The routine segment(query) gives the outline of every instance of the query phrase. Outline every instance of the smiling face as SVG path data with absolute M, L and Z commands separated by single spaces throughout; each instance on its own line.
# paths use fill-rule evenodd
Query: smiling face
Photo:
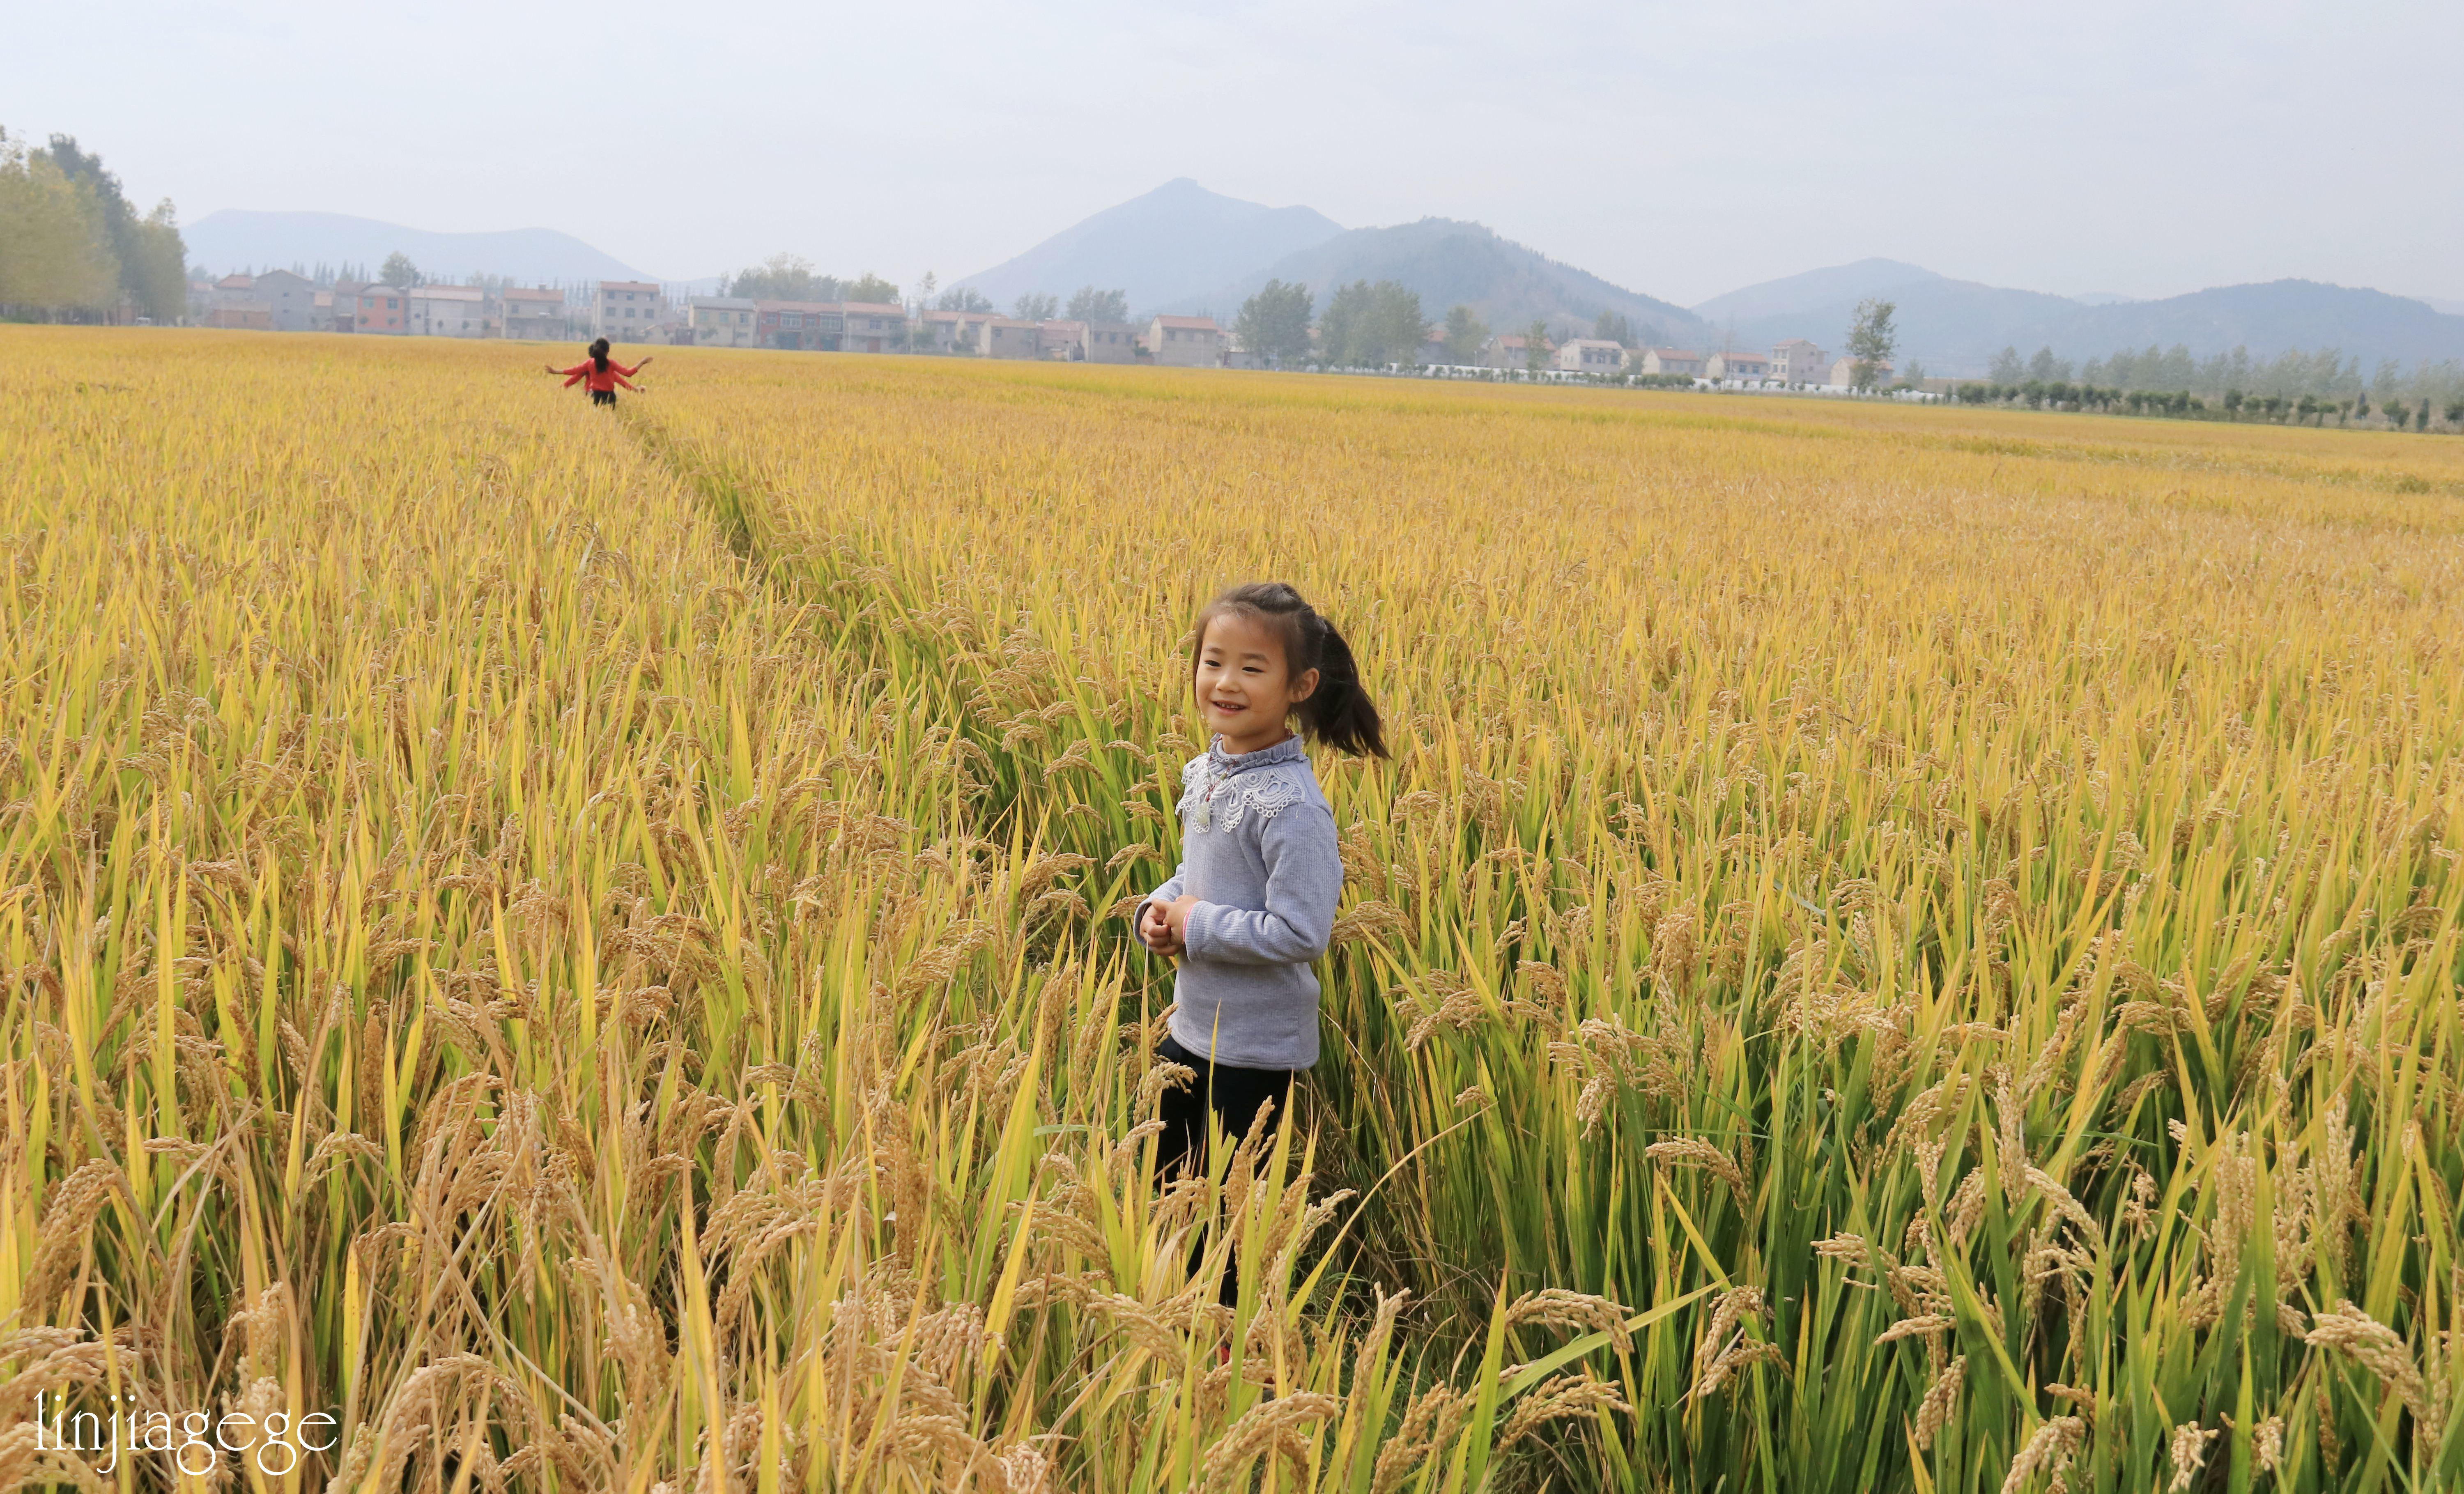
M 1234 611 L 1214 616 L 1205 626 L 1194 673 L 1194 688 L 1200 714 L 1211 735 L 1221 736 L 1225 752 L 1243 754 L 1274 745 L 1288 736 L 1286 723 L 1293 707 L 1309 696 L 1319 682 L 1318 670 L 1306 670 L 1295 679 L 1290 673 L 1282 634 L 1259 619 Z

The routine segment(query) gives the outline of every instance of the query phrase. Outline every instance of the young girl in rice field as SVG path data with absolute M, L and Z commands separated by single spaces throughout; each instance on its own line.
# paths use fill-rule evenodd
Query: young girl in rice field
M 585 361 L 567 368 L 559 368 L 552 364 L 546 365 L 546 372 L 565 378 L 565 388 L 586 380 L 591 402 L 595 405 L 615 406 L 615 389 L 619 386 L 631 390 L 636 388 L 627 381 L 653 360 L 646 356 L 635 365 L 629 367 L 614 362 L 610 356 L 610 343 L 604 336 L 589 344 Z
M 1333 816 L 1310 767 L 1303 737 L 1342 752 L 1386 757 L 1380 721 L 1344 636 L 1287 583 L 1243 585 L 1217 596 L 1197 618 L 1192 686 L 1211 746 L 1183 769 L 1183 860 L 1175 875 L 1141 903 L 1134 915 L 1138 935 L 1151 951 L 1179 959 L 1162 1059 L 1195 1070 L 1195 1084 L 1164 1091 L 1157 1178 L 1206 1170 L 1210 1115 L 1231 1144 L 1245 1136 L 1263 1107 L 1270 1136 L 1287 1111 L 1294 1074 L 1318 1059 L 1319 986 L 1310 967 L 1330 943 L 1343 874 Z M 1225 1272 L 1220 1300 L 1233 1304 L 1237 1283 Z

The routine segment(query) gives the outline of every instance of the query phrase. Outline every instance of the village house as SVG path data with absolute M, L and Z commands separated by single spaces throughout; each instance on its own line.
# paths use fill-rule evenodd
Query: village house
M 1712 354 L 1706 364 L 1705 375 L 1717 382 L 1762 382 L 1771 375 L 1771 360 L 1762 354 L 1727 350 Z
M 1035 321 L 998 317 L 987 319 L 979 327 L 977 352 L 984 357 L 999 359 L 1034 359 L 1039 357 L 1039 324 Z
M 759 303 L 750 297 L 697 297 L 687 298 L 687 322 L 693 346 L 750 347 L 757 345 Z
M 1626 359 L 1625 349 L 1617 341 L 1597 339 L 1573 339 L 1559 346 L 1555 356 L 1555 366 L 1563 371 L 1614 376 L 1622 372 Z
M 1071 355 L 1077 361 L 1101 363 L 1130 363 L 1135 361 L 1138 340 L 1137 330 L 1129 323 L 1102 321 L 1079 322 L 1081 330 L 1077 352 Z
M 790 350 L 837 350 L 844 332 L 844 316 L 839 303 L 762 300 L 756 302 L 756 345 Z
M 1077 361 L 1082 355 L 1085 322 L 1068 319 L 1045 319 L 1038 323 L 1037 348 L 1039 358 L 1054 361 Z
M 378 283 L 363 286 L 355 294 L 351 331 L 387 335 L 407 335 L 409 330 L 407 293 L 398 287 Z
M 1791 384 L 1819 384 L 1826 380 L 1830 363 L 1828 355 L 1815 343 L 1802 338 L 1777 343 L 1771 350 L 1770 377 Z
M 569 334 L 564 292 L 543 286 L 536 288 L 508 287 L 501 295 L 503 336 L 507 338 L 547 341 L 564 340 Z
M 1857 382 L 1857 359 L 1843 356 L 1831 364 L 1828 387 L 1844 390 L 1854 387 Z M 1875 387 L 1887 386 L 1891 381 L 1893 368 L 1889 363 L 1879 363 L 1874 365 L 1872 383 Z
M 1480 366 L 1497 369 L 1528 369 L 1530 365 L 1531 350 L 1528 337 L 1521 334 L 1499 334 L 1490 338 L 1484 343 L 1478 362 Z M 1539 360 L 1542 367 L 1553 366 L 1554 345 L 1543 338 L 1539 347 Z
M 1441 325 L 1434 325 L 1423 328 L 1423 335 L 1418 357 L 1421 365 L 1449 365 L 1453 363 L 1453 357 L 1447 343 L 1445 328 Z
M 363 282 L 348 278 L 337 279 L 324 307 L 327 319 L 320 329 L 341 333 L 355 331 L 357 298 Z
M 643 341 L 647 325 L 664 320 L 665 304 L 659 286 L 652 282 L 603 281 L 591 301 L 590 330 L 595 337 L 606 337 L 613 341 Z
M 1224 339 L 1223 331 L 1212 319 L 1159 315 L 1153 318 L 1141 341 L 1158 364 L 1176 366 L 1213 366 L 1221 364 Z
M 271 306 L 254 294 L 254 277 L 242 274 L 231 274 L 214 282 L 206 324 L 219 328 L 272 330 Z
M 998 313 L 949 309 L 934 309 L 921 313 L 917 327 L 919 341 L 924 349 L 938 352 L 974 353 L 979 341 L 979 329 L 982 323 L 997 317 Z
M 276 269 L 254 276 L 251 292 L 253 297 L 266 305 L 272 330 L 294 332 L 313 330 L 317 324 L 315 306 L 316 286 L 306 277 L 292 271 Z
M 843 342 L 832 345 L 834 350 L 873 353 L 901 351 L 905 345 L 906 315 L 904 308 L 893 304 L 849 301 L 838 305 L 844 319 Z
M 1644 352 L 1640 361 L 1640 371 L 1648 375 L 1678 375 L 1702 378 L 1705 370 L 1705 359 L 1696 351 L 1672 348 L 1651 348 Z
M 490 334 L 484 291 L 475 286 L 427 285 L 412 288 L 407 296 L 409 329 L 412 335 L 478 339 Z

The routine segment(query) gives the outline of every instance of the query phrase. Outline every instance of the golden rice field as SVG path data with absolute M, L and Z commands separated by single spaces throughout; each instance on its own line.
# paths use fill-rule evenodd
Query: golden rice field
M 535 346 L 0 327 L 0 1482 L 169 1488 L 161 1456 L 102 1476 L 37 1433 L 37 1392 L 76 1407 L 332 1416 L 332 1448 L 248 1489 L 727 1491 L 2431 1490 L 2464 1483 L 2460 912 L 2464 914 L 2464 443 L 2433 437 L 1608 391 L 674 349 L 612 415 L 540 375 Z M 1351 635 L 1399 744 L 1391 764 L 1319 757 L 1349 873 L 1317 1066 L 1266 1168 L 1156 1196 L 1143 1173 L 1168 973 L 1119 917 L 1175 859 L 1188 617 L 1220 583 L 1271 577 L 1294 582 Z M 1192 1232 L 1240 1242 L 1241 1307 L 1188 1273 Z

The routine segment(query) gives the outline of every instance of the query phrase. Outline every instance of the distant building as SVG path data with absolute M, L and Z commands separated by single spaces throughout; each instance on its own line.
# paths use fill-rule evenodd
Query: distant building
M 377 283 L 363 286 L 356 293 L 352 330 L 359 333 L 392 335 L 407 335 L 409 331 L 407 295 L 402 288 Z
M 1127 323 L 1101 321 L 1082 322 L 1077 357 L 1080 361 L 1101 363 L 1127 363 L 1134 362 L 1138 343 L 1138 333 L 1134 327 Z
M 757 324 L 759 304 L 750 297 L 697 297 L 687 299 L 687 319 L 693 346 L 749 347 L 759 345 Z
M 1771 374 L 1771 360 L 1762 354 L 1729 350 L 1712 354 L 1705 369 L 1709 378 L 1722 382 L 1764 382 Z
M 1573 339 L 1559 346 L 1555 356 L 1555 367 L 1565 371 L 1597 375 L 1617 375 L 1622 372 L 1626 359 L 1625 349 L 1617 341 L 1597 339 Z
M 1037 346 L 1039 358 L 1059 361 L 1078 361 L 1083 355 L 1085 322 L 1066 319 L 1045 319 L 1038 323 Z
M 1842 357 L 1832 363 L 1828 382 L 1829 386 L 1839 389 L 1855 387 L 1858 361 L 1850 357 Z M 1874 384 L 1879 387 L 1887 385 L 1891 381 L 1893 366 L 1887 363 L 1880 363 L 1874 365 Z
M 1425 328 L 1418 358 L 1421 365 L 1450 365 L 1455 361 L 1447 343 L 1445 328 L 1441 324 Z
M 896 352 L 905 345 L 906 315 L 903 307 L 894 304 L 854 302 L 838 303 L 843 319 L 843 341 L 834 350 L 871 353 Z
M 1670 348 L 1651 348 L 1644 352 L 1640 361 L 1641 370 L 1644 374 L 1702 377 L 1705 371 L 1705 362 L 1700 353 L 1692 350 Z
M 762 300 L 756 302 L 756 345 L 790 350 L 836 350 L 841 343 L 845 319 L 839 303 Z
M 317 324 L 315 303 L 316 286 L 306 277 L 287 270 L 273 270 L 253 277 L 252 296 L 266 306 L 273 330 L 296 332 L 312 330 Z
M 1484 343 L 1479 360 L 1480 366 L 1501 369 L 1525 369 L 1530 365 L 1530 341 L 1523 334 L 1500 334 L 1491 337 Z M 1553 367 L 1554 345 L 1544 338 L 1539 346 L 1539 358 L 1542 367 Z
M 999 314 L 988 312 L 937 309 L 921 312 L 917 326 L 919 341 L 927 351 L 974 353 L 979 342 L 979 327 Z
M 1823 350 L 1809 341 L 1797 339 L 1776 344 L 1771 352 L 1771 378 L 1792 384 L 1820 384 L 1826 381 L 1831 360 Z
M 407 295 L 409 331 L 412 335 L 477 339 L 490 334 L 485 293 L 477 286 L 426 285 L 412 288 Z
M 665 303 L 659 285 L 651 282 L 603 281 L 591 302 L 590 329 L 594 337 L 606 337 L 613 341 L 644 341 L 644 326 L 664 320 Z
M 564 291 L 543 287 L 534 288 L 508 287 L 501 296 L 503 336 L 507 338 L 544 341 L 562 341 L 570 336 Z
M 205 324 L 218 328 L 272 330 L 271 307 L 254 293 L 254 277 L 244 274 L 232 274 L 213 282 Z
M 1158 364 L 1177 366 L 1213 366 L 1221 364 L 1224 340 L 1222 329 L 1210 318 L 1159 316 L 1153 318 L 1142 341 Z
M 1039 324 L 1033 321 L 1008 318 L 991 318 L 979 324 L 977 352 L 984 357 L 1001 359 L 1033 359 L 1039 357 Z

